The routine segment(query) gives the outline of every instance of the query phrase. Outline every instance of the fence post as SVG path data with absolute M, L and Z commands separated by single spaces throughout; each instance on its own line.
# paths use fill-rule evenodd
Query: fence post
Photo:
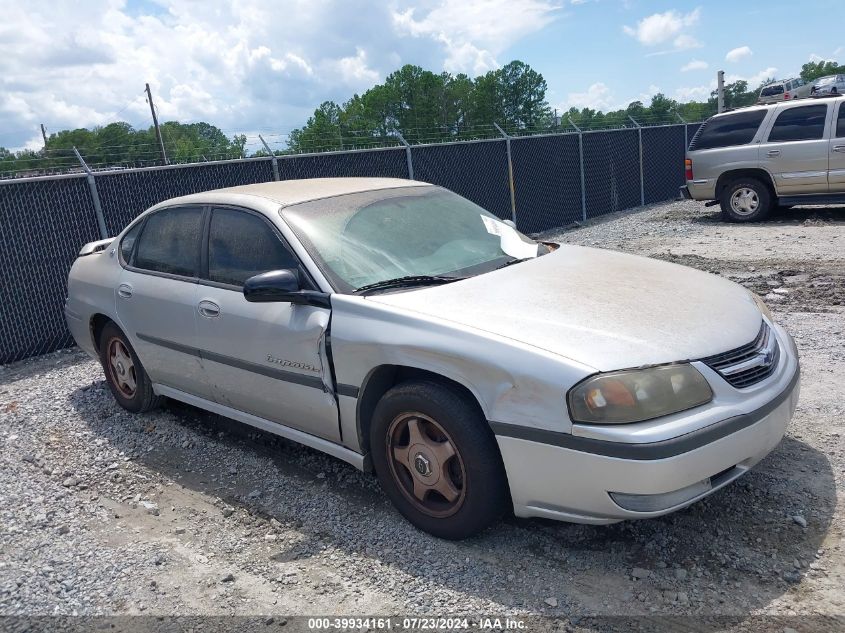
M 278 160 L 276 156 L 267 143 L 259 133 L 258 137 L 268 152 L 271 158 L 272 167 L 275 181 L 280 181 L 280 176 L 278 164 Z
M 105 239 L 109 237 L 105 222 L 100 199 L 98 193 L 94 175 L 92 171 L 86 163 L 75 146 L 73 146 L 73 150 L 76 156 L 86 173 L 86 177 L 92 198 L 96 217 L 99 231 L 101 239 Z
M 640 125 L 630 114 L 628 117 L 635 125 L 638 131 L 639 153 L 640 182 L 641 200 L 641 205 L 645 205 L 644 188 L 644 179 L 643 156 L 642 128 Z
M 512 220 L 516 225 L 517 221 L 515 195 L 515 189 L 513 167 L 511 149 L 511 138 L 495 121 L 493 125 L 505 139 L 509 179 L 509 184 L 511 203 L 511 212 Z
M 410 144 L 405 140 L 401 133 L 397 131 L 396 133 L 399 139 L 404 146 L 405 147 L 408 176 L 410 180 L 414 180 L 414 173 L 412 157 L 412 152 Z
M 569 123 L 578 132 L 579 160 L 580 181 L 581 187 L 581 196 L 582 220 L 586 221 L 587 217 L 586 198 L 584 161 L 583 148 L 583 136 L 582 131 L 574 122 L 570 116 L 568 116 Z
M 684 127 L 684 152 L 686 152 L 689 143 L 688 140 L 688 135 L 687 122 L 676 110 L 675 114 L 680 121 Z

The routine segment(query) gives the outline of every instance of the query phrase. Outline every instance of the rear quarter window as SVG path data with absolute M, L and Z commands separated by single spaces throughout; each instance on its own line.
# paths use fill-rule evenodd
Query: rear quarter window
M 824 134 L 827 104 L 796 107 L 787 109 L 779 113 L 772 127 L 768 140 L 770 142 L 781 142 L 822 139 Z
M 734 146 L 743 145 L 751 142 L 755 135 L 766 114 L 766 109 L 747 112 L 740 112 L 712 118 L 704 122 L 693 138 L 689 147 L 689 151 Z

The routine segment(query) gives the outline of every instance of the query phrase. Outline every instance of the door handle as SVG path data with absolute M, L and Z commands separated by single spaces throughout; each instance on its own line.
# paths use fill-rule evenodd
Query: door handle
M 210 318 L 218 317 L 220 313 L 220 307 L 215 303 L 207 300 L 199 301 L 198 307 L 198 311 L 201 315 L 205 317 Z
M 781 152 L 779 151 L 781 150 L 773 149 L 766 152 L 769 157 L 779 156 Z
M 833 147 L 833 152 L 845 153 L 845 145 L 837 145 Z
M 120 297 L 125 298 L 130 298 L 132 295 L 132 287 L 128 284 L 123 283 L 119 285 L 117 289 L 117 293 Z

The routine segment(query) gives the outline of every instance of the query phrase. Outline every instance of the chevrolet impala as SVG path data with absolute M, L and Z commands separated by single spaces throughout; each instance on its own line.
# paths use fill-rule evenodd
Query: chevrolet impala
M 488 527 L 504 512 L 592 524 L 658 516 L 683 508 L 740 477 L 777 446 L 795 409 L 800 385 L 796 344 L 755 294 L 718 276 L 656 260 L 605 250 L 534 241 L 507 222 L 452 192 L 423 182 L 376 178 L 336 178 L 263 183 L 205 192 L 168 200 L 144 212 L 116 237 L 84 245 L 70 272 L 65 314 L 77 345 L 100 361 L 117 404 L 141 414 L 172 398 L 288 438 L 375 473 L 387 496 L 414 526 L 443 538 L 460 539 Z

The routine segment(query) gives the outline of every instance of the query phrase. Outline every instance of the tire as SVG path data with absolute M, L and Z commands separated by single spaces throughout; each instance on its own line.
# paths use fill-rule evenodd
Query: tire
M 401 514 L 415 526 L 439 538 L 457 540 L 476 534 L 494 523 L 509 506 L 509 492 L 503 463 L 493 434 L 476 404 L 456 389 L 433 382 L 422 381 L 403 383 L 389 390 L 376 405 L 370 430 L 370 442 L 373 464 L 382 488 Z
M 720 200 L 723 219 L 732 222 L 754 222 L 764 220 L 772 210 L 772 197 L 769 188 L 762 182 L 754 178 L 740 178 L 728 184 L 721 192 Z
M 154 394 L 151 381 L 133 348 L 125 335 L 113 321 L 104 326 L 99 340 L 100 359 L 110 390 L 120 406 L 133 413 L 140 413 L 152 410 L 161 405 L 163 398 Z

